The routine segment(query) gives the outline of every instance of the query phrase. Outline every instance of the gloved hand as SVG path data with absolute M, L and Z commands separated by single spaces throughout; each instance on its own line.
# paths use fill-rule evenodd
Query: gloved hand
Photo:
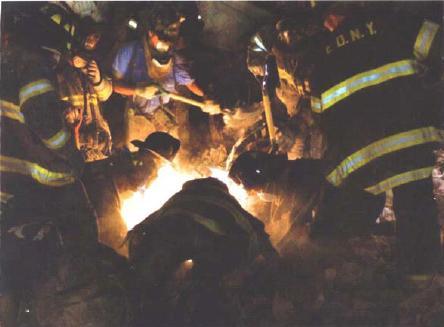
M 221 110 L 220 105 L 211 100 L 205 100 L 204 103 L 204 107 L 200 108 L 203 109 L 201 110 L 211 115 L 219 114 L 222 113 Z
M 159 88 L 157 86 L 153 85 L 148 85 L 150 86 L 138 87 L 136 88 L 134 92 L 134 95 L 141 97 L 142 97 L 149 100 L 156 96 L 159 92 Z
M 67 125 L 73 128 L 80 124 L 80 123 L 82 119 L 82 109 L 79 107 L 69 107 L 65 109 L 63 113 L 65 121 Z
M 88 62 L 88 61 L 80 56 L 77 55 L 72 58 L 72 62 L 74 67 L 79 69 L 83 69 L 87 66 Z
M 92 60 L 90 61 L 89 61 L 86 67 L 86 71 L 88 78 L 94 85 L 98 85 L 102 80 L 101 74 L 100 70 L 96 61 Z

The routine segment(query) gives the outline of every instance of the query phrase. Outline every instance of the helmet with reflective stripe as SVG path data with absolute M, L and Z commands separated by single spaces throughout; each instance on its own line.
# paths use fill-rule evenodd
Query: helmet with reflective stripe
M 59 2 L 37 3 L 28 3 L 12 2 L 10 3 L 4 3 L 1 8 L 6 10 L 3 16 L 8 18 L 8 23 L 7 30 L 14 35 L 15 42 L 19 42 L 24 48 L 41 48 L 62 53 L 68 51 L 79 42 L 75 39 L 76 31 L 76 18 L 68 8 Z

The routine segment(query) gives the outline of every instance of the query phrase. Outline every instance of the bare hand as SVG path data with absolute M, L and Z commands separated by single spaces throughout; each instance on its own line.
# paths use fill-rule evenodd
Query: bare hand
M 154 97 L 158 94 L 159 90 L 159 89 L 157 86 L 153 85 L 148 85 L 150 86 L 141 87 L 137 87 L 134 92 L 136 96 L 138 96 L 142 97 L 146 99 L 150 99 Z
M 211 100 L 206 100 L 204 103 L 204 105 L 201 110 L 211 115 L 220 114 L 221 112 L 221 110 L 220 105 Z

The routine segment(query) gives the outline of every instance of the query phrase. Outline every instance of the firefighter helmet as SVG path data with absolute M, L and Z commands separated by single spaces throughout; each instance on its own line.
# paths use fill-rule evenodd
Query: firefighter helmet
M 36 48 L 50 50 L 48 51 L 63 53 L 69 50 L 78 43 L 75 38 L 76 28 L 75 17 L 70 10 L 61 3 L 56 2 L 40 3 L 24 3 L 15 2 L 5 5 L 5 17 L 8 17 L 7 21 L 10 23 L 6 27 L 9 33 L 13 34 L 14 40 L 26 48 Z
M 180 146 L 180 141 L 169 134 L 164 132 L 154 132 L 149 135 L 144 141 L 137 140 L 131 141 L 132 144 L 140 149 L 144 149 L 153 151 L 170 161 L 172 161 L 179 150 Z
M 233 163 L 229 172 L 229 177 L 238 184 L 242 184 L 247 189 L 251 189 L 259 190 L 271 181 L 271 162 L 273 158 L 273 155 L 264 152 L 254 151 L 248 151 L 241 154 Z

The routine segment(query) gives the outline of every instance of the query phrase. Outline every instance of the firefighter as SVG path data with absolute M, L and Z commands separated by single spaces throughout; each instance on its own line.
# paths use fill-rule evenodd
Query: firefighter
M 278 155 L 255 151 L 247 151 L 240 155 L 234 162 L 230 169 L 229 175 L 236 183 L 241 184 L 249 191 L 258 196 L 262 201 L 271 203 L 271 216 L 268 228 L 272 234 L 272 240 L 281 253 L 286 253 L 295 249 L 298 244 L 302 244 L 311 239 L 322 239 L 326 238 L 337 239 L 366 234 L 373 229 L 377 215 L 381 210 L 383 203 L 383 198 L 376 198 L 360 190 L 336 189 L 326 182 L 324 177 L 325 161 L 318 159 L 308 159 L 288 160 L 285 155 Z
M 98 216 L 99 238 L 100 242 L 111 247 L 120 254 L 127 256 L 127 250 L 124 241 L 127 232 L 127 228 L 120 212 L 122 198 L 148 185 L 156 177 L 158 169 L 164 164 L 169 164 L 174 158 L 180 147 L 180 141 L 165 132 L 154 132 L 143 141 L 135 140 L 131 142 L 139 150 L 135 152 L 121 151 L 104 160 L 97 161 L 88 165 L 82 178 L 93 205 L 96 210 Z
M 269 240 L 262 223 L 245 211 L 229 193 L 226 185 L 214 178 L 204 178 L 186 182 L 180 190 L 158 210 L 129 232 L 129 255 L 131 266 L 135 273 L 134 282 L 139 297 L 135 299 L 138 304 L 138 325 L 149 322 L 157 326 L 255 326 L 268 320 L 271 306 L 270 302 L 274 286 L 272 277 L 276 262 L 277 255 Z
M 317 49 L 310 55 L 314 59 L 314 69 L 310 78 L 310 86 L 312 94 L 312 110 L 321 115 L 321 123 L 328 142 L 326 158 L 329 165 L 326 172 L 326 179 L 333 186 L 339 188 L 353 187 L 378 197 L 393 188 L 395 213 L 398 219 L 397 227 L 401 264 L 407 273 L 434 272 L 441 258 L 440 254 L 436 208 L 432 195 L 431 173 L 434 162 L 433 149 L 444 139 L 443 131 L 438 128 L 438 115 L 442 105 L 442 94 L 438 94 L 426 85 L 434 75 L 440 75 L 440 38 L 442 26 L 432 20 L 409 16 L 399 13 L 395 15 L 387 10 L 374 13 L 356 4 L 337 3 L 329 6 L 322 17 L 326 31 Z M 440 11 L 443 4 L 429 4 Z
M 67 57 L 65 62 L 61 63 L 61 68 L 57 73 L 59 95 L 62 100 L 67 102 L 67 107 L 65 115 L 68 125 L 71 129 L 74 135 L 77 147 L 81 152 L 85 162 L 89 162 L 104 159 L 111 153 L 112 143 L 110 129 L 107 122 L 104 118 L 102 112 L 101 103 L 107 100 L 111 95 L 113 91 L 111 80 L 105 77 L 102 73 L 97 62 L 93 57 L 93 53 L 97 46 L 100 39 L 100 34 L 91 26 L 82 33 L 86 33 L 82 38 L 79 50 L 75 48 L 74 55 Z
M 295 70 L 301 66 L 304 55 L 316 40 L 319 30 L 313 22 L 305 17 L 299 17 L 302 19 L 282 19 L 276 25 L 263 27 L 251 38 L 247 55 L 247 64 L 250 71 L 261 83 L 264 75 L 264 69 L 267 58 L 271 57 L 275 58 L 277 67 L 275 79 L 279 80 L 275 91 L 277 98 L 272 102 L 274 119 L 276 126 L 276 142 L 280 151 L 288 154 L 290 159 L 303 158 L 321 158 L 324 146 L 318 123 L 311 113 L 310 109 L 308 87 L 299 69 L 297 75 Z M 284 116 L 279 109 L 283 104 L 285 109 Z
M 70 33 L 74 27 L 62 4 L 16 4 L 2 5 L 2 11 L 1 104 L 1 158 L 0 162 L 1 180 L 1 286 L 0 317 L 2 326 L 16 326 L 20 302 L 27 300 L 36 305 L 33 315 L 39 324 L 38 316 L 49 307 L 38 307 L 36 294 L 54 297 L 57 291 L 69 296 L 79 291 L 71 287 L 79 284 L 80 278 L 67 288 L 61 283 L 57 290 L 52 289 L 51 293 L 39 294 L 38 288 L 57 274 L 57 259 L 65 255 L 82 253 L 82 257 L 95 260 L 97 251 L 97 229 L 94 212 L 78 177 L 82 169 L 83 161 L 75 147 L 73 137 L 64 123 L 63 116 L 64 107 L 57 97 L 55 69 L 62 55 L 75 42 Z M 89 318 L 82 314 L 86 326 Z M 107 280 L 102 285 L 110 285 Z

